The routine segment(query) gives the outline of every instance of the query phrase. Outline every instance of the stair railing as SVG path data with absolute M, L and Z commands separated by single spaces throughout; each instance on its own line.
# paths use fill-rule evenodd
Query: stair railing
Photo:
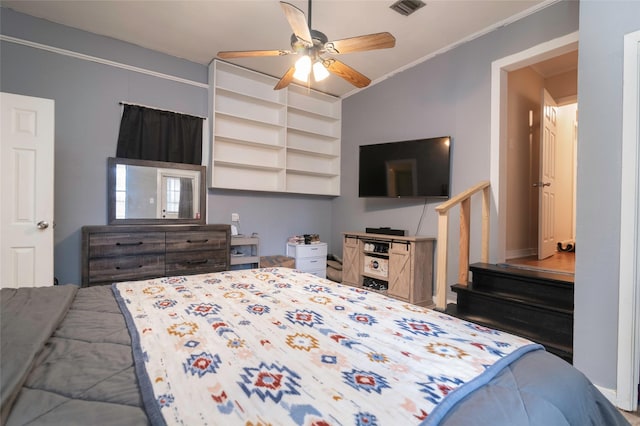
M 443 311 L 446 309 L 448 288 L 447 279 L 447 272 L 448 256 L 447 251 L 449 239 L 448 225 L 449 211 L 454 207 L 460 204 L 459 254 L 458 283 L 467 286 L 469 273 L 469 251 L 470 237 L 471 197 L 482 190 L 482 216 L 481 261 L 487 263 L 489 258 L 489 227 L 490 205 L 490 181 L 483 181 L 439 205 L 434 209 L 439 213 L 438 224 L 436 285 L 436 309 Z

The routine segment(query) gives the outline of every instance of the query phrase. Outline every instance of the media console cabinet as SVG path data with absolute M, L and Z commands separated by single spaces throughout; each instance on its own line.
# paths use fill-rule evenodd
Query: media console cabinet
M 433 306 L 433 258 L 435 238 L 425 237 L 412 237 L 354 232 L 345 232 L 343 236 L 343 269 L 342 280 L 343 284 L 380 291 L 389 296 L 414 304 L 427 307 Z

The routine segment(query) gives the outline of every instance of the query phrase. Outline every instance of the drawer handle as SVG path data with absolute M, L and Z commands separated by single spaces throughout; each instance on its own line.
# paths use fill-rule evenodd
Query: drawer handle
M 318 260 L 310 260 L 309 263 L 318 263 Z
M 137 242 L 125 243 L 118 242 L 117 241 L 116 246 L 138 246 L 143 244 L 142 240 Z
M 203 239 L 205 240 L 187 240 L 187 243 L 204 243 L 208 242 L 208 239 Z
M 138 265 L 137 268 L 134 264 L 134 266 L 126 267 L 116 266 L 115 268 L 116 270 L 127 269 L 132 269 L 141 268 L 144 266 L 142 265 Z
M 186 263 L 190 265 L 204 264 L 208 262 L 208 259 L 202 259 L 204 260 L 199 260 L 187 261 Z

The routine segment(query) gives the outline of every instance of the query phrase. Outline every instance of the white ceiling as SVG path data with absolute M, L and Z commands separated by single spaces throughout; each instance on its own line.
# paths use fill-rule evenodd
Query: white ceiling
M 549 78 L 571 71 L 577 72 L 578 60 L 578 49 L 565 54 L 557 56 L 541 62 L 531 65 L 531 68 L 544 78 Z
M 67 1 L 53 0 L 38 1 L 24 0 L 16 1 L 2 0 L 2 6 L 27 14 L 94 33 L 111 37 L 202 64 L 209 64 L 220 50 L 257 50 L 290 49 L 291 29 L 277 0 L 199 0 L 150 0 L 140 1 L 118 0 Z M 338 59 L 370 78 L 374 83 L 424 60 L 459 43 L 547 6 L 556 0 L 424 0 L 428 4 L 409 16 L 401 15 L 389 8 L 395 0 L 314 0 L 312 11 L 312 26 L 334 40 L 385 31 L 392 33 L 396 39 L 396 48 L 341 55 Z M 279 78 L 295 62 L 295 56 L 244 58 L 229 61 Z M 355 88 L 339 77 L 332 76 L 321 83 L 311 85 L 316 89 L 339 96 L 344 96 L 354 92 Z M 288 0 L 307 14 L 308 0 Z

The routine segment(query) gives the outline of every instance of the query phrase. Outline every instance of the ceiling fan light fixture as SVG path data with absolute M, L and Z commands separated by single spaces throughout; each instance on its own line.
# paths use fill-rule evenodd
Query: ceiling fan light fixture
M 295 72 L 293 76 L 296 80 L 303 82 L 307 82 L 308 81 L 312 66 L 310 57 L 306 55 L 303 55 L 296 61 L 295 66 Z
M 310 76 L 312 71 L 315 82 L 323 81 L 332 74 L 342 78 L 357 88 L 367 87 L 372 82 L 369 78 L 342 62 L 332 57 L 321 57 L 321 55 L 336 55 L 348 53 L 390 48 L 395 46 L 396 40 L 394 36 L 387 32 L 374 33 L 330 41 L 324 33 L 312 29 L 311 18 L 311 0 L 308 0 L 308 20 L 304 12 L 292 4 L 285 1 L 280 1 L 280 5 L 293 32 L 290 39 L 291 43 L 291 50 L 257 50 L 235 51 L 222 51 L 218 53 L 219 58 L 227 59 L 275 56 L 297 55 L 298 59 L 294 65 L 290 66 L 275 86 L 273 90 L 280 90 L 286 87 L 294 80 L 304 83 L 310 87 Z M 410 3 L 408 8 L 418 8 L 425 5 L 421 0 L 399 0 Z
M 319 82 L 327 78 L 330 74 L 323 64 L 320 60 L 313 64 L 313 72 L 314 78 L 316 82 Z

